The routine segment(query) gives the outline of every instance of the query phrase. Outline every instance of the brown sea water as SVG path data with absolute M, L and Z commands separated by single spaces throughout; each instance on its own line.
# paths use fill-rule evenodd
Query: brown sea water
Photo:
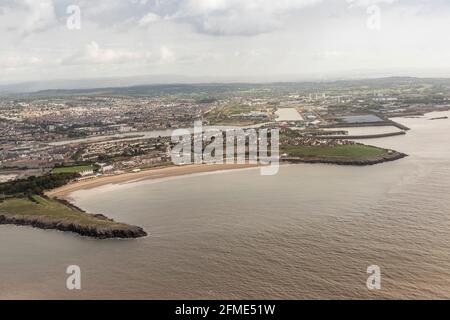
M 284 165 L 277 176 L 261 176 L 258 169 L 243 170 L 136 182 L 76 192 L 73 197 L 79 206 L 91 212 L 105 214 L 117 220 L 139 225 L 149 233 L 148 237 L 135 240 L 93 240 L 66 233 L 11 226 L 0 226 L 0 298 L 212 298 L 284 298 L 289 299 L 328 298 L 450 298 L 450 120 L 427 120 L 437 114 L 422 118 L 397 119 L 412 129 L 406 136 L 363 141 L 369 144 L 392 148 L 409 154 L 409 158 L 370 167 L 348 167 L 329 165 Z M 66 290 L 66 267 L 73 264 L 80 265 L 82 273 L 82 291 Z M 380 266 L 382 274 L 382 288 L 378 292 L 366 289 L 367 267 L 374 264 Z

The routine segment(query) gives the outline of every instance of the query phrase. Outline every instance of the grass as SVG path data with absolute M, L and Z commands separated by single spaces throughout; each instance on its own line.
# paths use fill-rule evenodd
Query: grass
M 231 104 L 233 105 L 222 106 L 211 109 L 204 116 L 209 120 L 211 125 L 232 125 L 241 126 L 252 125 L 257 124 L 263 121 L 248 119 L 249 120 L 230 118 L 233 115 L 255 111 L 265 110 L 271 107 L 251 106 L 236 104 Z
M 236 105 L 230 105 L 218 107 L 209 111 L 207 114 L 208 119 L 210 116 L 211 118 L 225 116 L 230 116 L 234 114 L 238 114 L 253 111 L 255 111 L 261 109 L 253 106 L 249 106 L 234 104 Z
M 89 165 L 79 165 L 81 166 L 62 167 L 53 168 L 52 173 L 58 174 L 61 173 L 78 173 L 89 170 L 93 170 L 94 169 L 93 166 Z
M 233 119 L 229 118 L 231 119 L 224 119 L 216 120 L 214 119 L 210 121 L 211 126 L 212 125 L 223 126 L 233 126 L 242 127 L 249 126 L 261 123 L 261 121 L 257 120 L 249 120 Z
M 48 199 L 36 195 L 31 197 L 33 199 L 25 198 L 16 198 L 8 199 L 0 203 L 0 214 L 5 214 L 13 216 L 26 216 L 30 217 L 35 216 L 43 216 L 60 221 L 64 220 L 72 222 L 78 222 L 81 224 L 103 226 L 123 226 L 123 224 L 97 218 L 93 216 L 54 200 Z
M 294 157 L 307 157 L 327 159 L 363 160 L 377 158 L 384 155 L 388 152 L 384 149 L 365 145 L 355 144 L 353 145 L 323 146 L 286 146 L 282 147 L 282 152 Z

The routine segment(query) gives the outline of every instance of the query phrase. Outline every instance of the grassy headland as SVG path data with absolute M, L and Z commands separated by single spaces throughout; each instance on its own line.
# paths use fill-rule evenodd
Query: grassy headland
M 55 229 L 63 231 L 71 231 L 84 236 L 99 238 L 135 238 L 147 235 L 142 228 L 121 223 L 116 222 L 101 215 L 97 215 L 89 214 L 74 206 L 67 202 L 54 199 L 50 199 L 44 196 L 45 191 L 65 185 L 76 177 L 76 174 L 62 173 L 60 174 L 50 174 L 39 177 L 30 177 L 27 179 L 14 181 L 0 184 L 0 191 L 3 196 L 0 200 L 0 224 L 26 225 L 44 229 Z
M 31 226 L 43 229 L 56 229 L 62 231 L 69 231 L 77 233 L 81 235 L 103 239 L 108 238 L 134 238 L 147 235 L 142 229 L 138 227 L 116 222 L 101 215 L 94 215 L 86 213 L 76 207 L 64 202 L 35 195 L 28 198 L 11 198 L 0 202 L 0 224 L 10 224 Z
M 349 144 L 345 145 L 332 145 L 310 146 L 282 146 L 280 151 L 286 155 L 282 159 L 293 162 L 320 163 L 326 163 L 342 165 L 370 165 L 400 159 L 407 156 L 405 154 L 394 151 L 367 145 L 359 144 Z
M 396 151 L 358 143 L 347 140 L 319 138 L 308 135 L 303 135 L 296 131 L 285 129 L 280 136 L 281 145 L 279 150 L 282 155 L 282 160 L 293 162 L 322 163 L 326 163 L 342 165 L 369 165 L 396 160 L 407 156 L 406 155 Z
M 382 156 L 387 153 L 387 150 L 371 146 L 358 144 L 354 144 L 352 145 L 321 146 L 286 146 L 282 148 L 284 152 L 291 156 L 297 157 L 311 157 L 343 159 L 362 160 L 370 159 L 376 157 Z

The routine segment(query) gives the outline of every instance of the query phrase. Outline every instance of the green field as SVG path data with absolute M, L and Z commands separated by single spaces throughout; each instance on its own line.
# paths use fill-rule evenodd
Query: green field
M 281 146 L 282 153 L 286 153 L 290 156 L 295 157 L 306 157 L 328 159 L 362 160 L 373 159 L 387 154 L 387 150 L 371 146 L 356 144 L 354 145 L 323 146 Z
M 28 198 L 13 198 L 0 202 L 0 214 L 15 216 L 26 216 L 30 217 L 35 216 L 40 216 L 61 221 L 79 222 L 80 224 L 102 226 L 123 226 L 123 224 L 100 219 L 76 209 L 68 206 L 55 200 L 51 200 L 40 196 L 32 196 L 33 201 Z
M 271 107 L 265 106 L 267 107 L 256 106 L 250 106 L 244 105 L 234 104 L 232 105 L 222 106 L 211 109 L 204 114 L 205 118 L 209 120 L 210 124 L 215 125 L 226 125 L 245 126 L 257 124 L 261 122 L 260 120 L 229 118 L 233 115 L 255 111 L 265 110 Z
M 227 117 L 236 114 L 245 113 L 247 112 L 259 110 L 260 108 L 252 106 L 238 105 L 226 105 L 228 106 L 223 106 L 212 109 L 206 114 L 207 117 L 214 118 Z
M 53 168 L 52 173 L 58 174 L 59 173 L 77 173 L 89 170 L 93 170 L 94 169 L 93 166 L 89 165 L 79 165 L 81 166 L 62 167 Z

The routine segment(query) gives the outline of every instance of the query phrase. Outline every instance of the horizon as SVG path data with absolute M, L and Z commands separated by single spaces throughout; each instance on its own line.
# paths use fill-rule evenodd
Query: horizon
M 384 76 L 362 77 L 329 78 L 296 80 L 292 79 L 280 80 L 255 81 L 235 80 L 221 79 L 206 81 L 200 80 L 196 81 L 192 78 L 184 77 L 186 81 L 178 80 L 168 81 L 136 80 L 140 78 L 148 78 L 154 76 L 134 76 L 106 78 L 74 79 L 58 79 L 46 81 L 36 81 L 20 82 L 4 84 L 0 83 L 0 95 L 9 94 L 29 94 L 50 91 L 68 91 L 85 90 L 108 89 L 122 88 L 181 85 L 189 86 L 202 85 L 235 85 L 242 84 L 255 85 L 286 84 L 293 83 L 297 84 L 308 83 L 336 83 L 349 81 L 394 80 L 408 79 L 415 80 L 450 80 L 450 76 L 445 77 L 419 76 L 403 76 Z M 125 84 L 117 83 L 125 80 L 135 79 L 136 83 Z M 155 77 L 174 76 L 172 75 L 159 75 Z M 79 83 L 79 85 L 74 84 L 71 86 L 72 83 Z

